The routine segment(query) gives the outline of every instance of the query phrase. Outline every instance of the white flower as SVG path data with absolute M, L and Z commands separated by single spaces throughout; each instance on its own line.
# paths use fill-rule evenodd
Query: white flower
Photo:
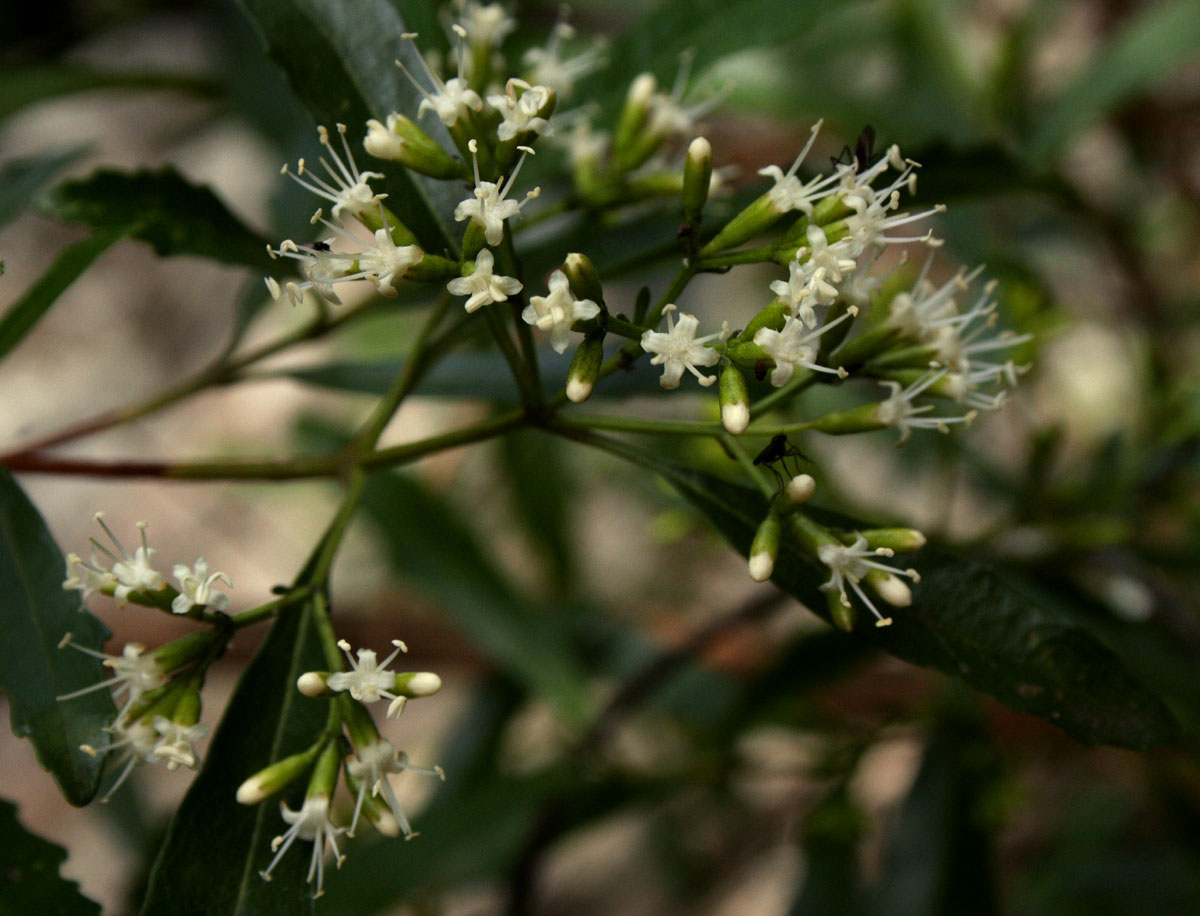
M 720 353 L 706 345 L 709 341 L 728 337 L 728 325 L 720 332 L 697 338 L 698 320 L 692 314 L 680 313 L 677 323 L 672 319 L 676 305 L 669 304 L 663 309 L 667 319 L 667 332 L 645 331 L 641 339 L 641 346 L 644 351 L 655 354 L 651 361 L 651 365 L 664 365 L 664 371 L 659 384 L 664 388 L 672 389 L 677 387 L 685 369 L 697 377 L 701 385 L 708 386 L 716 382 L 717 376 L 705 376 L 696 368 L 714 366 L 720 359 Z
M 388 774 L 409 770 L 426 775 L 436 776 L 444 781 L 445 775 L 441 767 L 425 768 L 413 766 L 407 762 L 407 755 L 396 751 L 393 745 L 382 738 L 374 743 L 356 748 L 354 757 L 347 761 L 348 774 L 360 782 L 355 807 L 348 835 L 354 837 L 367 787 L 371 788 L 372 796 L 382 795 L 396 822 L 398 832 L 402 832 L 407 840 L 413 838 L 416 834 L 401 807 L 388 778 Z
M 93 757 L 117 751 L 117 765 L 124 762 L 124 766 L 117 778 L 100 801 L 105 802 L 116 792 L 136 766 L 149 762 L 153 763 L 159 759 L 152 754 L 159 739 L 159 733 L 149 724 L 142 720 L 125 725 L 119 716 L 113 726 L 103 729 L 113 736 L 112 740 L 98 747 L 84 744 L 79 746 L 81 750 Z
M 946 210 L 945 205 L 939 204 L 925 211 L 914 214 L 895 212 L 899 209 L 901 188 L 906 188 L 910 194 L 915 192 L 916 176 L 916 163 L 901 158 L 897 147 L 892 146 L 886 156 L 869 169 L 857 173 L 852 165 L 840 166 L 838 173 L 843 184 L 840 190 L 842 202 L 853 211 L 845 220 L 848 234 L 846 238 L 853 242 L 856 256 L 873 248 L 893 244 L 920 242 L 934 247 L 941 246 L 941 241 L 933 237 L 931 230 L 920 236 L 889 236 L 885 234 L 887 230 L 919 221 Z M 890 166 L 899 170 L 899 174 L 887 187 L 877 190 L 869 183 Z
M 145 646 L 139 643 L 126 643 L 120 656 L 110 655 L 73 643 L 71 633 L 67 633 L 59 643 L 59 648 L 70 647 L 91 656 L 102 660 L 102 664 L 114 672 L 113 676 L 88 687 L 55 697 L 60 701 L 72 699 L 94 691 L 112 687 L 114 697 L 119 697 L 125 692 L 128 696 L 121 714 L 135 701 L 145 693 L 163 685 L 168 678 L 153 655 L 144 656 Z
M 844 275 L 854 270 L 857 265 L 853 258 L 847 256 L 850 252 L 848 245 L 841 241 L 829 245 L 823 228 L 811 225 L 807 229 L 808 247 L 798 249 L 796 256 L 789 264 L 789 281 L 773 281 L 769 288 L 798 315 L 805 325 L 812 327 L 816 324 L 815 306 L 830 305 L 837 299 Z
M 83 593 L 84 598 L 97 591 L 106 591 L 111 587 L 118 606 L 126 606 L 130 592 L 159 590 L 164 587 L 165 581 L 162 575 L 151 567 L 151 558 L 157 552 L 149 547 L 146 540 L 146 522 L 138 522 L 142 543 L 131 555 L 103 520 L 103 513 L 98 512 L 93 516 L 119 552 L 115 553 L 93 538 L 89 539 L 93 549 L 91 563 L 84 563 L 78 555 L 72 554 L 67 557 L 67 577 L 63 583 L 63 589 L 77 589 Z M 110 570 L 104 570 L 97 552 L 106 555 L 112 563 Z
M 577 321 L 592 319 L 600 313 L 600 307 L 592 300 L 577 300 L 572 295 L 566 275 L 560 270 L 554 270 L 549 279 L 549 296 L 531 296 L 530 303 L 521 314 L 525 322 L 549 333 L 551 346 L 556 353 L 563 353 L 568 348 L 572 325 Z
M 469 276 L 452 279 L 447 284 L 447 290 L 452 294 L 458 296 L 469 296 L 464 307 L 469 314 L 484 306 L 495 302 L 506 301 L 508 297 L 517 293 L 522 289 L 522 284 L 516 278 L 493 274 L 494 256 L 489 249 L 483 249 L 476 255 L 474 271 Z
M 473 111 L 479 112 L 482 108 L 482 101 L 478 93 L 471 89 L 463 74 L 465 56 L 462 52 L 461 41 L 459 51 L 459 72 L 457 77 L 444 82 L 420 53 L 415 44 L 416 33 L 406 33 L 401 37 L 411 43 L 430 83 L 434 88 L 432 92 L 425 88 L 398 59 L 396 64 L 424 98 L 418 109 L 418 117 L 431 109 L 443 124 L 450 127 Z M 463 34 L 460 26 L 455 29 L 461 40 Z
M 522 147 L 523 154 L 503 188 L 497 183 L 480 180 L 476 153 L 478 146 L 473 138 L 468 145 L 473 155 L 475 180 L 474 197 L 458 203 L 454 215 L 456 221 L 471 219 L 483 227 L 486 242 L 490 245 L 498 245 L 503 238 L 504 221 L 517 215 L 525 204 L 540 195 L 540 188 L 533 188 L 520 203 L 506 198 L 514 183 L 527 154 L 533 151 L 527 147 Z
M 311 883 L 316 876 L 315 898 L 323 895 L 323 862 L 326 843 L 332 848 L 337 867 L 341 867 L 345 857 L 339 851 L 336 841 L 337 834 L 345 832 L 345 827 L 335 827 L 330 820 L 329 798 L 321 793 L 305 799 L 299 811 L 293 811 L 281 802 L 281 816 L 290 825 L 287 832 L 272 839 L 271 848 L 275 854 L 268 867 L 259 873 L 262 878 L 269 881 L 271 872 L 297 838 L 314 843 L 306 881 Z
M 150 762 L 165 760 L 167 769 L 172 771 L 182 766 L 194 769 L 198 763 L 193 744 L 207 733 L 207 727 L 199 724 L 186 725 L 172 721 L 164 716 L 154 716 L 152 722 L 157 739 L 146 759 Z
M 370 280 L 381 295 L 392 297 L 398 295 L 394 284 L 425 257 L 418 245 L 397 246 L 379 204 L 382 227 L 373 233 L 374 245 L 366 246 L 358 239 L 337 225 L 322 218 L 319 209 L 312 222 L 320 222 L 357 247 L 356 251 L 336 252 L 331 249 L 332 239 L 307 245 L 298 245 L 290 240 L 284 240 L 278 249 L 267 249 L 272 257 L 284 257 L 300 261 L 307 280 L 300 283 L 289 281 L 282 286 L 272 278 L 266 278 L 266 284 L 276 301 L 285 293 L 294 304 L 300 304 L 306 289 L 314 289 L 329 302 L 340 303 L 333 289 L 334 284 L 362 279 Z
M 462 4 L 457 23 L 463 31 L 465 37 L 472 45 L 485 45 L 495 48 L 500 46 L 504 40 L 516 27 L 516 23 L 500 3 L 484 5 L 470 0 Z
M 876 420 L 884 425 L 896 427 L 902 433 L 898 443 L 902 443 L 910 437 L 912 429 L 931 428 L 944 433 L 948 432 L 948 425 L 955 423 L 971 423 L 977 413 L 972 410 L 963 416 L 949 417 L 930 417 L 922 415 L 935 408 L 929 404 L 918 407 L 913 404 L 914 399 L 931 386 L 946 376 L 947 370 L 942 368 L 929 370 L 906 388 L 892 380 L 879 382 L 891 390 L 891 395 L 877 406 L 874 413 Z
M 322 156 L 319 160 L 333 184 L 318 176 L 306 171 L 305 160 L 300 158 L 296 174 L 291 173 L 285 163 L 282 171 L 303 187 L 333 203 L 332 218 L 340 223 L 342 211 L 346 211 L 355 217 L 374 206 L 388 195 L 375 193 L 368 184 L 368 179 L 385 177 L 382 173 L 359 171 L 346 139 L 346 125 L 338 123 L 336 127 L 340 135 L 347 162 L 343 161 L 330 143 L 328 131 L 324 126 L 318 126 L 318 135 L 321 143 L 328 151 L 334 166 Z
M 386 669 L 399 653 L 408 651 L 404 643 L 398 640 L 392 640 L 394 651 L 381 662 L 377 661 L 376 652 L 368 649 L 357 649 L 357 660 L 350 655 L 350 644 L 343 639 L 338 641 L 338 645 L 346 655 L 352 670 L 348 672 L 337 672 L 330 674 L 326 680 L 327 687 L 334 691 L 348 691 L 355 700 L 366 703 L 374 702 L 382 698 L 391 699 L 386 715 L 391 717 L 401 714 L 407 698 L 395 694 L 396 674 Z
M 780 214 L 798 209 L 811 217 L 816 202 L 836 192 L 837 176 L 817 176 L 806 184 L 796 177 L 796 173 L 814 144 L 823 121 L 819 121 L 812 127 L 809 140 L 786 173 L 778 166 L 772 165 L 759 170 L 757 174 L 774 179 L 774 186 L 767 194 L 771 209 Z
M 799 316 L 789 316 L 785 321 L 784 327 L 779 331 L 769 328 L 759 328 L 752 341 L 771 357 L 775 362 L 770 381 L 773 386 L 780 387 L 789 382 L 797 365 L 811 370 L 834 374 L 843 379 L 848 375 L 843 368 L 828 368 L 817 363 L 818 348 L 809 344 L 840 323 L 857 315 L 858 309 L 853 307 L 836 319 L 813 331 L 807 331 Z
M 497 136 L 500 141 L 509 141 L 523 133 L 544 134 L 549 126 L 546 118 L 538 116 L 538 112 L 548 104 L 552 97 L 551 90 L 542 85 L 532 86 L 523 80 L 514 78 L 507 81 L 505 94 L 490 95 L 487 99 L 488 104 L 501 113 L 503 119 L 497 130 Z M 517 90 L 523 90 L 519 95 Z
M 563 99 L 572 95 L 576 80 L 603 65 L 603 42 L 596 42 L 589 48 L 570 58 L 563 57 L 562 43 L 574 37 L 575 31 L 569 24 L 560 21 L 555 25 L 545 48 L 535 47 L 528 49 L 524 55 L 524 62 L 528 70 L 529 82 L 550 87 Z
M 819 560 L 830 569 L 830 579 L 820 587 L 824 590 L 838 592 L 844 606 L 851 607 L 846 591 L 847 582 L 876 618 L 876 626 L 886 626 L 892 623 L 891 618 L 886 618 L 880 613 L 859 583 L 872 569 L 882 571 L 890 577 L 901 575 L 907 576 L 915 582 L 920 578 L 914 570 L 899 570 L 870 558 L 874 556 L 892 557 L 895 552 L 887 548 L 870 549 L 864 536 L 856 533 L 854 543 L 849 546 L 834 543 L 820 545 L 817 551 Z M 883 586 L 891 597 L 896 598 L 890 579 L 883 580 L 889 584 Z
M 193 569 L 184 564 L 175 564 L 172 575 L 180 584 L 180 594 L 172 601 L 172 611 L 177 614 L 187 613 L 195 606 L 206 606 L 218 611 L 223 611 L 229 606 L 229 596 L 214 589 L 215 584 L 220 580 L 232 588 L 232 583 L 227 575 L 222 572 L 209 573 L 209 567 L 205 558 L 201 557 L 196 560 Z

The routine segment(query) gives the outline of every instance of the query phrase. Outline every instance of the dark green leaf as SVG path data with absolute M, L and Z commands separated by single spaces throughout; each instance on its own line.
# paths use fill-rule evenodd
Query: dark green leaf
M 805 817 L 802 830 L 805 861 L 803 886 L 787 916 L 848 916 L 860 912 L 859 844 L 866 827 L 865 819 L 848 792 L 845 783 L 840 783 L 814 806 Z
M 58 871 L 67 854 L 65 850 L 25 830 L 18 820 L 16 806 L 0 798 L 0 916 L 26 916 L 32 914 L 49 916 L 100 916 L 100 906 L 82 895 L 76 883 L 60 877 Z
M 265 250 L 266 240 L 250 229 L 226 207 L 210 188 L 190 182 L 170 166 L 155 171 L 122 172 L 102 169 L 83 179 L 65 182 L 52 190 L 41 203 L 48 214 L 65 221 L 82 223 L 98 230 L 126 230 L 132 237 L 148 242 L 160 256 L 193 255 L 264 269 L 268 261 Z
M 174 90 L 204 97 L 216 96 L 222 91 L 218 83 L 206 78 L 179 74 L 146 72 L 142 73 L 123 73 L 57 64 L 28 66 L 24 68 L 6 67 L 4 80 L 0 81 L 0 119 L 6 118 L 26 105 L 73 93 L 109 89 Z
M 579 718 L 586 706 L 582 671 L 573 656 L 564 621 L 549 610 L 532 606 L 491 562 L 455 508 L 408 476 L 381 473 L 373 478 L 363 504 L 380 530 L 393 565 L 415 588 L 437 602 L 437 610 L 449 620 L 509 677 L 539 692 L 570 717 Z
M 926 750 L 917 777 L 900 811 L 900 817 L 888 838 L 876 902 L 871 912 L 880 916 L 996 916 L 998 909 L 992 865 L 989 824 L 984 823 L 985 797 L 993 774 L 992 753 L 976 715 L 964 703 L 940 716 Z
M 505 476 L 511 489 L 514 508 L 527 533 L 549 563 L 555 585 L 561 594 L 567 591 L 574 572 L 573 546 L 569 531 L 572 489 L 565 465 L 562 441 L 534 432 L 519 432 L 503 437 L 499 443 Z
M 126 234 L 122 229 L 106 230 L 68 246 L 59 254 L 54 263 L 0 318 L 0 358 L 16 347 L 61 295 L 92 263 L 101 254 Z
M 415 51 L 400 37 L 409 31 L 397 8 L 388 0 L 347 0 L 335 4 L 319 0 L 238 0 L 262 36 L 268 55 L 284 70 L 296 95 L 317 123 L 333 128 L 336 123 L 347 123 L 352 146 L 359 147 L 368 117 L 383 120 L 392 112 L 402 112 L 415 119 L 421 97 L 394 66 L 397 57 L 405 59 L 411 71 L 420 71 Z M 388 206 L 417 236 L 428 251 L 458 250 L 452 212 L 462 197 L 461 188 L 447 182 L 438 182 L 392 167 L 385 185 Z M 440 122 L 427 117 L 420 123 L 447 149 L 452 145 Z
M 107 690 L 99 690 L 61 703 L 55 698 L 99 682 L 107 676 L 99 661 L 81 652 L 57 648 L 68 631 L 77 645 L 99 651 L 111 634 L 98 619 L 81 609 L 78 593 L 63 590 L 65 561 L 39 514 L 10 474 L 0 467 L 0 592 L 4 597 L 0 604 L 0 687 L 8 697 L 13 733 L 32 739 L 41 765 L 51 772 L 68 802 L 83 806 L 96 794 L 103 762 L 78 750 L 81 744 L 102 745 L 106 737 L 102 729 L 114 720 L 117 711 Z
M 1041 716 L 1085 742 L 1137 748 L 1176 741 L 1180 730 L 1171 713 L 1081 621 L 1041 595 L 1029 584 L 1015 582 L 986 565 L 926 546 L 911 563 L 922 575 L 911 607 L 895 611 L 893 626 L 878 628 L 861 621 L 854 635 L 904 660 L 950 674 L 1019 711 Z M 760 520 L 765 516 L 765 502 L 758 492 L 705 474 L 669 465 L 644 452 L 610 441 L 611 450 L 658 471 L 689 501 L 702 511 L 741 554 L 747 554 Z M 823 568 L 791 542 L 784 542 L 772 581 L 818 614 L 826 615 L 825 593 L 818 586 L 828 577 Z M 850 528 L 870 526 L 812 510 L 819 521 Z
M 29 157 L 9 161 L 0 170 L 0 227 L 6 224 L 30 202 L 36 192 L 60 171 L 76 161 L 87 151 L 87 147 L 77 146 L 52 151 Z
M 1095 53 L 1089 62 L 1046 108 L 1038 118 L 1027 149 L 1032 161 L 1044 164 L 1081 130 L 1135 95 L 1154 87 L 1187 58 L 1195 59 L 1200 43 L 1200 5 L 1193 0 L 1168 0 L 1143 6 L 1108 44 Z
M 269 883 L 258 875 L 271 859 L 270 841 L 285 829 L 277 802 L 272 799 L 255 806 L 242 806 L 234 800 L 240 783 L 273 761 L 311 746 L 325 724 L 329 701 L 305 698 L 294 687 L 301 672 L 325 667 L 309 603 L 283 612 L 243 675 L 208 750 L 204 764 L 173 819 L 153 871 L 141 916 L 196 916 L 221 913 L 225 916 L 290 916 L 313 913 L 312 887 L 305 882 L 312 845 L 302 842 L 279 862 Z

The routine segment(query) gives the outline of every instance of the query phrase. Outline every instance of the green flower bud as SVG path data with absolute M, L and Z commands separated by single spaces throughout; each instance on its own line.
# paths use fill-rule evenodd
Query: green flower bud
M 780 544 L 781 532 L 781 523 L 779 515 L 772 510 L 768 514 L 758 528 L 750 550 L 749 563 L 749 570 L 751 578 L 758 582 L 766 581 L 772 575 Z
M 807 422 L 805 428 L 833 435 L 846 435 L 885 428 L 887 424 L 881 421 L 877 415 L 878 404 L 871 403 L 841 411 L 833 412 Z
M 868 545 L 873 549 L 886 548 L 899 552 L 909 552 L 918 550 L 926 544 L 927 540 L 924 534 L 918 530 L 910 528 L 883 528 L 863 530 L 859 533 L 866 538 Z
M 268 766 L 246 780 L 237 789 L 236 798 L 239 803 L 246 805 L 257 804 L 283 790 L 309 769 L 325 742 L 321 740 L 303 752 L 292 755 Z
M 913 596 L 910 587 L 897 575 L 872 568 L 864 577 L 864 581 L 886 602 L 896 607 L 906 607 L 911 605 Z
M 855 622 L 855 612 L 853 606 L 842 593 L 836 591 L 826 592 L 827 608 L 833 625 L 846 632 L 852 632 Z
M 598 378 L 603 359 L 603 341 L 606 332 L 602 329 L 595 329 L 587 334 L 578 346 L 567 374 L 566 393 L 569 400 L 578 404 L 588 399 Z
M 573 297 L 580 300 L 590 300 L 599 304 L 603 305 L 603 289 L 597 272 L 593 264 L 587 256 L 578 252 L 574 252 L 567 255 L 562 269 L 568 280 Z
M 650 108 L 650 101 L 657 89 L 657 81 L 652 73 L 642 73 L 633 79 L 628 90 L 624 106 L 619 117 L 612 144 L 614 162 L 620 163 L 623 171 L 633 167 L 624 165 L 625 160 L 629 158 L 632 149 L 642 133 Z
M 320 752 L 310 778 L 306 798 L 321 796 L 325 798 L 331 798 L 335 791 L 342 762 L 343 750 L 340 740 L 334 740 L 326 743 Z
M 689 146 L 685 160 L 683 182 L 683 216 L 686 224 L 699 225 L 701 213 L 706 203 L 711 183 L 712 173 L 712 146 L 706 138 L 700 137 L 693 140 Z
M 387 117 L 386 125 L 374 119 L 367 121 L 368 132 L 363 142 L 364 148 L 375 157 L 398 162 L 412 170 L 436 179 L 446 180 L 469 177 L 464 164 L 453 158 L 417 124 L 402 114 L 394 113 Z
M 782 215 L 773 205 L 768 194 L 764 194 L 749 205 L 726 224 L 699 252 L 700 257 L 708 257 L 738 246 L 764 232 L 777 222 Z
M 739 435 L 745 431 L 750 421 L 749 395 L 746 381 L 741 371 L 732 362 L 725 365 L 720 374 L 718 389 L 722 423 L 727 431 L 734 435 Z

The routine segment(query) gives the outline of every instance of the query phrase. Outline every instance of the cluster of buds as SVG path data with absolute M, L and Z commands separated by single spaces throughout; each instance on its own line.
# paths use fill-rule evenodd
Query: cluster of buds
M 399 640 L 393 641 L 394 651 L 380 662 L 374 650 L 360 649 L 352 656 L 348 642 L 341 640 L 338 645 L 346 655 L 350 670 L 304 672 L 295 687 L 307 697 L 327 697 L 335 706 L 329 719 L 338 726 L 326 730 L 310 748 L 273 763 L 244 781 L 235 794 L 238 802 L 252 806 L 280 793 L 308 773 L 307 789 L 298 811 L 281 802 L 281 814 L 289 829 L 272 840 L 273 859 L 260 873 L 264 880 L 270 880 L 272 871 L 297 839 L 313 843 L 307 880 L 315 885 L 315 897 L 323 892 L 324 861 L 327 846 L 339 868 L 344 858 L 337 844 L 338 835 L 354 836 L 361 819 L 366 818 L 383 836 L 416 836 L 389 780 L 389 775 L 409 771 L 445 779 L 440 767 L 424 768 L 410 764 L 406 754 L 382 737 L 365 704 L 388 699 L 387 718 L 399 717 L 409 699 L 431 696 L 441 690 L 441 678 L 432 672 L 395 672 L 387 668 L 406 647 Z M 332 803 L 341 774 L 356 801 L 348 825 L 335 825 Z
M 118 774 L 101 800 L 107 801 L 139 764 L 164 763 L 169 770 L 198 766 L 195 744 L 208 730 L 200 724 L 201 690 L 208 667 L 224 650 L 228 633 L 223 625 L 229 597 L 216 589 L 219 583 L 232 584 L 223 572 L 209 572 L 207 561 L 199 557 L 193 565 L 175 564 L 172 572 L 179 586 L 174 588 L 152 564 L 156 551 L 148 546 L 144 521 L 137 524 L 141 543 L 131 554 L 97 512 L 94 517 L 109 540 L 108 546 L 93 537 L 88 562 L 76 554 L 68 554 L 63 589 L 79 591 L 84 600 L 96 593 L 112 596 L 119 607 L 138 604 L 219 624 L 208 631 L 187 636 L 149 652 L 141 643 L 127 643 L 119 655 L 106 654 L 76 643 L 70 631 L 58 644 L 100 659 L 113 676 L 87 687 L 57 697 L 62 702 L 105 689 L 123 704 L 106 730 L 112 738 L 99 746 L 81 745 L 81 750 L 92 756 L 106 755 Z
M 545 48 L 527 52 L 525 69 L 506 73 L 502 45 L 516 25 L 501 6 L 458 0 L 444 74 L 421 54 L 411 34 L 397 64 L 423 97 L 414 120 L 400 113 L 366 124 L 366 152 L 434 180 L 471 183 L 471 192 L 453 211 L 464 228 L 456 257 L 427 253 L 369 184 L 382 175 L 358 169 L 342 124 L 340 150 L 321 129 L 326 179 L 305 180 L 303 162 L 294 177 L 332 205 L 331 218 L 313 217 L 333 234 L 307 245 L 286 241 L 271 253 L 301 261 L 303 281 L 267 281 L 273 294 L 298 300 L 309 289 L 333 301 L 336 283 L 365 279 L 390 296 L 400 278 L 442 284 L 473 313 L 487 309 L 493 331 L 515 364 L 508 323 L 529 343 L 532 327 L 560 355 L 575 347 L 562 394 L 571 402 L 582 402 L 617 364 L 604 361 L 608 338 L 623 337 L 620 366 L 648 353 L 664 388 L 677 389 L 688 373 L 704 388 L 715 386 L 723 427 L 732 436 L 753 435 L 757 392 L 774 405 L 811 384 L 867 382 L 865 403 L 794 422 L 788 431 L 841 435 L 893 428 L 903 444 L 918 430 L 946 431 L 1000 408 L 1026 368 L 1004 354 L 1030 338 L 1001 330 L 993 282 L 971 291 L 982 270 L 960 271 L 945 282 L 934 280 L 934 251 L 943 244 L 924 224 L 946 208 L 904 209 L 903 200 L 915 193 L 919 166 L 893 145 L 877 154 L 870 127 L 822 173 L 801 176 L 822 124 L 818 121 L 792 164 L 759 169 L 769 186 L 733 218 L 708 226 L 709 197 L 722 182 L 710 142 L 695 132 L 717 97 L 688 101 L 689 54 L 668 93 L 649 72 L 634 77 L 612 125 L 597 125 L 591 109 L 558 110 L 579 76 L 601 60 L 598 45 L 565 54 L 574 32 L 560 21 Z M 610 311 L 599 272 L 584 252 L 570 252 L 549 275 L 543 296 L 526 289 L 514 240 L 519 218 L 538 206 L 541 188 L 519 189 L 522 165 L 546 139 L 565 147 L 571 190 L 565 204 L 596 216 L 654 197 L 678 201 L 683 221 L 678 234 L 687 275 L 745 264 L 771 264 L 788 273 L 770 282 L 750 317 L 721 316 L 720 325 L 704 332 L 699 318 L 671 302 L 639 300 L 629 314 Z M 911 601 L 910 589 L 879 558 L 896 549 L 915 549 L 920 537 L 908 537 L 902 547 L 874 543 L 863 533 L 825 530 L 802 511 L 813 478 L 795 474 L 781 483 L 752 550 L 751 569 L 756 580 L 770 577 L 780 538 L 790 538 L 830 572 L 831 614 L 842 627 L 853 624 L 851 596 L 869 608 L 879 624 L 888 623 L 867 592 L 896 607 Z M 355 218 L 376 241 L 366 245 L 341 224 Z M 896 247 L 917 245 L 930 250 L 919 267 Z M 508 320 L 488 308 L 507 302 Z M 452 149 L 437 142 L 435 132 L 449 138 Z

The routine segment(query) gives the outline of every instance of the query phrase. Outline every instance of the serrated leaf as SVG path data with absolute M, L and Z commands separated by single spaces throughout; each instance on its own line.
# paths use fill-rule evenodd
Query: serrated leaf
M 401 75 L 393 62 L 402 57 L 413 72 L 421 70 L 414 50 L 401 37 L 409 31 L 397 7 L 388 0 L 345 0 L 336 4 L 318 0 L 238 0 L 242 8 L 259 31 L 269 56 L 285 71 L 294 93 L 316 122 L 332 129 L 336 123 L 348 124 L 351 144 L 359 149 L 367 118 L 385 120 L 388 114 L 399 111 L 415 119 L 421 96 Z M 462 198 L 461 187 L 417 176 L 399 168 L 389 168 L 383 189 L 388 193 L 387 205 L 416 235 L 427 252 L 457 251 L 457 233 L 452 210 Z M 443 126 L 435 119 L 421 119 L 422 126 L 447 149 L 453 148 Z
M 1136 94 L 1150 89 L 1165 78 L 1170 71 L 1190 56 L 1194 59 L 1200 43 L 1200 5 L 1193 0 L 1169 0 L 1141 7 L 1109 42 L 1095 53 L 1090 61 L 1039 115 L 1027 149 L 1031 161 L 1044 164 L 1082 129 Z
M 520 595 L 485 553 L 471 530 L 460 517 L 455 507 L 404 474 L 378 474 L 371 480 L 363 505 L 383 536 L 384 546 L 394 566 L 412 586 L 437 602 L 437 611 L 456 626 L 487 657 L 516 682 L 535 690 L 572 718 L 578 719 L 586 707 L 583 673 L 568 639 L 565 621 Z
M 25 916 L 36 913 L 40 916 L 100 916 L 100 906 L 81 894 L 77 884 L 60 876 L 58 870 L 67 857 L 66 850 L 27 831 L 18 820 L 16 805 L 0 798 L 0 916 Z
M 263 269 L 267 263 L 266 240 L 248 227 L 230 211 L 209 187 L 191 182 L 170 166 L 154 171 L 124 172 L 104 169 L 82 179 L 65 182 L 55 187 L 41 202 L 42 209 L 53 217 L 69 222 L 81 223 L 102 231 L 125 230 L 131 236 L 150 244 L 159 256 L 192 255 Z
M 61 251 L 53 264 L 24 294 L 8 308 L 0 319 L 0 359 L 20 343 L 69 286 L 105 251 L 125 235 L 125 230 L 121 228 L 101 231 L 90 237 L 70 245 Z
M 243 806 L 234 799 L 239 784 L 271 762 L 310 746 L 325 725 L 329 701 L 306 698 L 295 689 L 296 678 L 304 671 L 325 667 L 309 603 L 282 612 L 243 675 L 208 749 L 203 766 L 173 818 L 154 868 L 140 916 L 194 916 L 219 913 L 225 916 L 293 916 L 313 913 L 312 887 L 305 882 L 312 845 L 303 842 L 281 859 L 268 883 L 258 875 L 271 859 L 270 840 L 286 828 L 274 798 L 255 806 Z
M 1138 748 L 1177 741 L 1180 728 L 1160 698 L 1132 675 L 1123 662 L 1078 619 L 1041 595 L 1030 584 L 1018 582 L 985 565 L 926 546 L 910 562 L 922 574 L 911 607 L 895 610 L 893 626 L 878 628 L 861 619 L 853 635 L 904 660 L 950 674 L 1016 710 L 1045 718 L 1083 742 Z M 609 449 L 659 472 L 690 502 L 703 512 L 740 554 L 747 555 L 759 523 L 766 513 L 765 501 L 758 492 L 700 472 L 678 468 L 635 448 L 609 441 Z M 828 572 L 789 541 L 784 541 L 772 581 L 821 616 L 827 615 L 825 595 L 819 588 Z M 809 510 L 822 523 L 849 528 L 872 527 L 853 520 Z
M 98 619 L 81 609 L 78 593 L 63 590 L 65 561 L 40 515 L 11 475 L 0 467 L 0 595 L 0 689 L 7 695 L 14 734 L 32 739 L 40 764 L 52 774 L 70 804 L 84 805 L 97 793 L 103 761 L 79 751 L 80 744 L 104 744 L 103 728 L 113 721 L 117 711 L 107 690 L 100 690 L 60 703 L 55 697 L 98 683 L 108 675 L 98 660 L 81 652 L 57 648 L 68 631 L 79 646 L 100 650 L 111 634 Z
M 0 170 L 0 227 L 4 226 L 30 202 L 37 191 L 60 171 L 79 159 L 88 150 L 83 145 L 50 151 L 9 161 Z

